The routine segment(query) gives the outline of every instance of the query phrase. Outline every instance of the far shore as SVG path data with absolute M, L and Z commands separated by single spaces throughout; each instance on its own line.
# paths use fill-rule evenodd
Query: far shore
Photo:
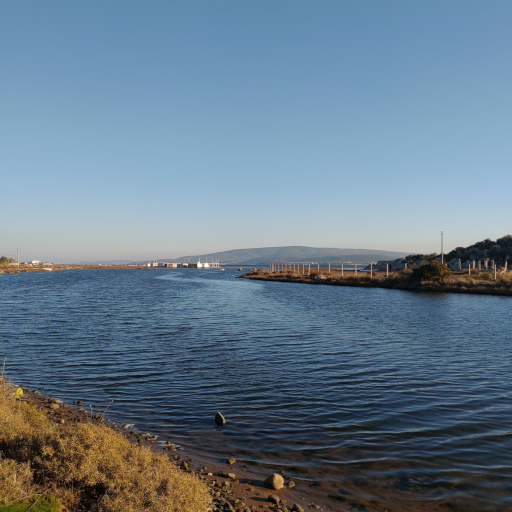
M 220 269 L 227 269 L 250 270 L 236 277 L 255 280 L 322 285 L 391 289 L 426 292 L 455 293 L 506 296 L 512 296 L 512 271 L 498 273 L 495 280 L 493 272 L 471 270 L 471 274 L 463 272 L 455 273 L 438 281 L 424 282 L 418 282 L 413 279 L 410 270 L 406 270 L 390 272 L 382 271 L 363 271 L 332 269 L 298 270 L 285 270 L 271 271 L 267 269 L 256 269 L 252 267 L 233 265 L 222 265 Z M 51 267 L 24 265 L 8 265 L 0 267 L 0 274 L 12 274 L 28 272 L 40 272 L 70 270 L 118 270 L 122 269 L 141 270 L 195 270 L 160 267 L 150 267 L 143 265 L 56 264 Z M 208 271 L 213 269 L 199 269 Z
M 195 270 L 193 269 L 180 269 L 168 267 L 149 267 L 146 265 L 128 265 L 118 264 L 114 265 L 100 264 L 56 264 L 51 266 L 37 265 L 19 265 L 13 264 L 11 265 L 0 266 L 0 274 L 12 274 L 30 272 L 41 272 L 54 271 L 71 270 L 110 269 L 120 269 L 159 270 Z M 251 269 L 255 267 L 235 265 L 221 265 L 219 269 Z M 214 268 L 207 268 L 205 269 L 197 269 L 200 270 L 214 270 Z
M 333 270 L 329 272 L 325 269 L 306 271 L 303 275 L 300 271 L 286 270 L 272 272 L 265 269 L 256 269 L 238 277 L 247 279 L 295 283 L 322 285 L 393 289 L 411 291 L 451 293 L 479 294 L 484 295 L 512 296 L 512 272 L 498 274 L 495 281 L 493 272 L 478 272 L 472 271 L 471 275 L 459 273 L 455 273 L 437 282 L 415 282 L 410 271 L 382 272 L 365 272 L 350 270 Z

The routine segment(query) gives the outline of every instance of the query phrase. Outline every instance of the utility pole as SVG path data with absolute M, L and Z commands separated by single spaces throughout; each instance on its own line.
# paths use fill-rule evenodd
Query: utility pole
M 441 263 L 444 263 L 444 259 L 443 244 L 443 231 L 441 231 Z

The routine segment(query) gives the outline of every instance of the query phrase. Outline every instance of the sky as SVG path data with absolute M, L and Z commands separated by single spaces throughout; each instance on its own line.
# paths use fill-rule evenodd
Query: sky
M 512 187 L 512 2 L 508 0 L 323 0 L 195 1 L 69 0 L 0 0 L 0 254 L 10 256 L 48 261 L 133 260 L 176 257 L 242 248 L 293 245 L 440 253 L 440 231 L 444 231 L 444 251 L 512 233 Z

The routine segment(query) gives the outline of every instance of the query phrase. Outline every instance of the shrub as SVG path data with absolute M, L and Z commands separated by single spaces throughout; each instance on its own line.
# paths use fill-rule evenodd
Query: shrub
M 421 284 L 425 282 L 432 282 L 439 283 L 443 281 L 445 277 L 452 274 L 452 272 L 448 270 L 447 266 L 435 260 L 427 262 L 413 269 L 412 274 L 413 280 Z
M 101 512 L 199 512 L 208 510 L 211 499 L 207 488 L 196 476 L 183 472 L 163 454 L 154 453 L 145 447 L 132 444 L 123 436 L 107 426 L 97 423 L 79 423 L 75 425 L 56 425 L 34 407 L 24 402 L 16 401 L 14 397 L 14 388 L 3 382 L 0 386 L 0 450 L 8 460 L 0 460 L 0 496 L 18 500 L 28 495 L 33 481 L 55 487 L 57 496 L 66 496 L 66 501 L 72 502 L 72 510 L 85 510 Z

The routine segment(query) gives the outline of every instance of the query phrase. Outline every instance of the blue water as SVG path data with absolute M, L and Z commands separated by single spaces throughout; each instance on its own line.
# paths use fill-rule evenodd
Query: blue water
M 316 286 L 235 279 L 236 271 L 183 269 L 103 270 L 30 273 L 0 276 L 0 358 L 7 357 L 7 375 L 17 383 L 70 401 L 80 399 L 102 408 L 115 399 L 108 412 L 113 419 L 131 423 L 179 443 L 221 456 L 232 455 L 252 465 L 283 468 L 301 486 L 329 496 L 340 510 L 349 510 L 349 506 L 377 510 L 400 505 L 401 510 L 443 510 L 506 511 L 512 507 L 512 299 L 500 297 L 409 293 L 394 290 Z M 212 423 L 217 409 L 229 420 L 221 430 Z

